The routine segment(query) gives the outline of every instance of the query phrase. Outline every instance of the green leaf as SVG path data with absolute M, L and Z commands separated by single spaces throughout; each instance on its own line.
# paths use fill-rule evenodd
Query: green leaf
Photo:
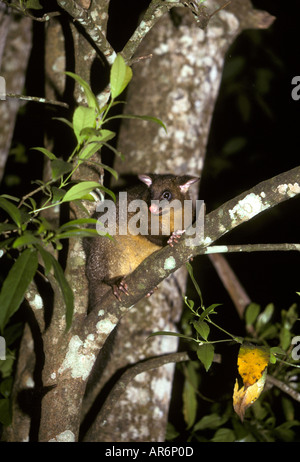
M 184 301 L 185 303 L 192 312 L 194 307 L 194 302 L 193 300 L 189 300 L 188 297 L 184 296 Z
M 37 206 L 36 201 L 31 197 L 29 197 L 28 200 L 29 200 L 31 204 L 31 208 L 32 210 L 36 210 Z M 26 202 L 25 205 L 27 205 Z M 29 204 L 28 206 L 30 207 Z
M 246 324 L 248 325 L 252 325 L 255 321 L 260 312 L 260 307 L 258 304 L 254 303 L 250 303 L 247 308 L 246 311 L 245 316 Z
M 12 388 L 13 382 L 13 377 L 8 377 L 0 383 L 0 392 L 4 398 L 8 398 L 10 396 Z
M 54 180 L 67 173 L 73 170 L 73 166 L 71 163 L 63 161 L 64 160 L 58 159 L 54 159 L 56 160 L 51 161 L 51 166 L 52 176 Z
M 225 428 L 222 428 L 217 430 L 214 436 L 211 440 L 213 442 L 234 442 L 236 439 L 233 430 Z
M 274 304 L 270 303 L 271 304 L 268 304 L 262 313 L 258 316 L 256 324 L 256 331 L 259 332 L 260 332 L 265 325 L 269 322 L 273 314 L 274 310 Z
M 93 141 L 95 142 L 90 142 L 84 146 L 80 152 L 78 157 L 79 159 L 79 161 L 86 161 L 90 159 L 94 154 L 102 148 L 103 144 L 101 141 Z
M 99 165 L 99 166 L 105 170 L 106 170 L 117 180 L 118 180 L 118 176 L 119 178 L 117 171 L 110 167 L 104 164 L 97 162 L 95 163 Z
M 207 429 L 215 429 L 223 425 L 228 420 L 228 416 L 222 416 L 218 414 L 214 413 L 212 413 L 212 414 L 204 416 L 201 420 L 196 423 L 193 429 L 193 431 L 197 431 Z
M 75 109 L 73 116 L 73 127 L 78 143 L 80 143 L 85 140 L 87 136 L 82 134 L 83 129 L 88 128 L 95 128 L 96 118 L 96 113 L 94 108 L 88 107 L 80 106 Z
M 7 223 L 0 223 L 0 233 L 8 231 L 14 230 L 16 229 L 16 225 Z
M 201 291 L 199 286 L 197 282 L 194 277 L 193 270 L 193 269 L 192 265 L 188 262 L 187 261 L 186 265 L 189 275 L 197 292 L 201 302 L 201 306 L 203 306 L 203 300 Z
M 38 10 L 43 8 L 43 7 L 39 2 L 39 0 L 27 0 L 26 3 L 26 9 L 34 9 Z
M 113 100 L 120 95 L 127 86 L 130 81 L 132 77 L 132 72 L 131 67 L 127 66 L 122 56 L 118 54 L 111 68 L 110 78 L 111 92 L 111 96 Z
M 79 226 L 79 227 L 83 224 L 95 224 L 97 223 L 97 219 L 93 218 L 81 218 L 79 219 L 75 219 L 63 224 L 59 229 L 59 232 L 66 229 L 67 228 L 75 226 Z
M 212 344 L 206 343 L 198 347 L 197 352 L 198 359 L 201 361 L 204 366 L 206 371 L 208 371 L 213 361 L 214 353 L 214 348 Z
M 27 246 L 35 243 L 40 242 L 40 239 L 35 236 L 32 232 L 28 231 L 26 231 L 23 235 L 17 238 L 14 242 L 12 246 L 15 249 L 23 246 Z
M 1 378 L 3 379 L 12 376 L 14 367 L 15 359 L 14 355 L 7 349 L 6 350 L 6 360 L 1 360 L 0 363 L 0 368 Z
M 96 152 L 101 149 L 105 142 L 115 137 L 115 133 L 109 130 L 100 130 L 102 131 L 98 131 L 98 135 L 93 136 L 89 138 L 87 144 L 83 147 L 78 156 L 80 160 L 87 160 Z M 81 133 L 82 135 L 82 132 L 86 133 L 87 129 L 83 129 Z
M 90 127 L 87 127 L 83 129 L 82 128 L 81 135 L 88 137 L 89 137 L 88 142 L 88 143 L 100 141 L 107 141 L 115 137 L 115 132 L 110 131 L 112 130 L 102 129 L 98 129 Z
M 73 292 L 65 276 L 62 268 L 58 261 L 49 253 L 51 256 L 52 264 L 54 271 L 55 278 L 57 281 L 61 289 L 65 304 L 66 308 L 66 327 L 67 331 L 70 328 L 72 321 L 74 306 L 74 297 Z
M 45 269 L 45 274 L 47 277 L 47 275 L 51 269 L 53 261 L 53 255 L 42 247 L 42 245 L 38 245 L 36 246 L 43 260 Z
M 264 328 L 260 334 L 259 333 L 259 337 L 260 339 L 271 338 L 277 337 L 278 333 L 278 331 L 276 325 L 272 324 Z
M 279 334 L 280 342 L 281 347 L 285 350 L 287 350 L 291 343 L 291 339 L 292 335 L 290 331 L 284 327 L 282 327 Z
M 201 321 L 210 314 L 216 314 L 215 309 L 217 307 L 222 305 L 223 304 L 216 303 L 211 305 L 203 311 L 199 318 L 199 321 Z
M 66 194 L 66 190 L 62 188 L 58 188 L 54 186 L 52 188 L 51 186 L 52 200 L 51 199 L 52 204 L 54 204 L 61 201 L 65 195 Z
M 6 198 L 10 200 L 14 201 L 18 203 L 20 199 L 17 197 L 6 194 L 2 194 L 0 197 Z
M 56 158 L 56 157 L 53 153 L 46 149 L 42 147 L 34 147 L 30 149 L 35 150 L 42 152 L 45 155 L 51 160 L 55 160 Z
M 79 76 L 78 75 L 71 72 L 65 72 L 65 74 L 69 76 L 75 80 L 83 89 L 84 90 L 87 101 L 89 108 L 91 108 L 99 110 L 99 107 L 98 102 L 96 97 L 93 93 L 91 89 L 89 84 Z
M 2 241 L 0 241 L 0 249 L 9 249 L 14 240 L 14 238 L 12 237 L 7 239 L 6 239 Z
M 202 321 L 195 321 L 194 323 L 193 321 L 193 326 L 194 326 L 196 330 L 204 340 L 207 340 L 210 330 L 209 326 L 206 322 Z
M 53 117 L 53 120 L 57 120 L 60 121 L 65 124 L 73 130 L 73 126 L 71 122 L 68 119 L 60 117 Z
M 73 186 L 69 189 L 65 195 L 62 200 L 62 202 L 74 201 L 75 200 L 81 199 L 86 195 L 90 193 L 93 190 L 102 186 L 98 183 L 93 181 L 85 181 L 77 184 Z
M 0 197 L 0 207 L 5 210 L 12 219 L 17 225 L 19 228 L 21 225 L 22 221 L 21 217 L 21 213 L 19 209 L 13 204 L 9 201 L 2 197 Z
M 108 118 L 105 122 L 107 122 L 114 119 L 120 119 L 118 118 L 125 119 L 133 119 L 147 121 L 153 122 L 161 126 L 165 131 L 167 134 L 167 129 L 164 123 L 159 119 L 155 117 L 144 115 L 134 115 L 126 114 L 123 114 L 114 116 Z
M 102 191 L 106 194 L 108 194 L 114 201 L 114 202 L 116 201 L 116 197 L 114 193 L 114 192 L 107 188 L 102 185 L 101 186 L 100 184 L 99 189 Z
M 71 229 L 65 231 L 65 232 L 57 234 L 55 237 L 57 239 L 63 239 L 75 237 L 96 237 L 100 235 L 96 229 L 86 228 L 76 228 L 78 227 Z
M 187 425 L 187 428 L 191 428 L 193 425 L 195 421 L 197 412 L 197 402 L 196 391 L 194 387 L 190 382 L 188 378 L 187 378 L 184 383 L 183 392 L 183 411 L 184 419 Z
M 112 146 L 110 144 L 103 141 L 102 144 L 109 149 L 116 155 L 118 156 L 123 160 L 124 160 L 124 156 L 121 151 L 119 151 Z
M 10 399 L 0 399 L 0 422 L 5 426 L 11 425 L 12 419 L 11 403 Z
M 247 139 L 244 137 L 233 137 L 228 141 L 222 149 L 225 155 L 231 155 L 236 153 L 244 148 L 247 143 Z
M 2 331 L 10 317 L 17 311 L 24 298 L 26 291 L 36 272 L 38 265 L 38 261 L 37 252 L 32 249 L 25 249 L 20 255 L 10 270 L 3 284 L 0 296 L 0 330 Z

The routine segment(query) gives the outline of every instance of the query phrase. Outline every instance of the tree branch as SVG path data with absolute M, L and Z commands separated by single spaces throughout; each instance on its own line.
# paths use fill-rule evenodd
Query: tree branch
M 300 251 L 300 243 L 280 243 L 268 244 L 263 243 L 259 244 L 251 244 L 233 245 L 229 245 L 211 246 L 206 249 L 206 254 L 235 253 L 256 252 L 283 251 Z
M 86 321 L 86 329 L 91 328 L 95 320 L 91 321 L 99 309 L 106 311 L 109 307 L 109 312 L 119 318 L 130 307 L 148 293 L 164 279 L 183 265 L 189 259 L 198 255 L 207 253 L 210 245 L 225 234 L 238 226 L 280 203 L 300 194 L 300 166 L 260 183 L 249 190 L 230 200 L 206 216 L 205 223 L 205 239 L 198 245 L 188 248 L 185 237 L 173 248 L 167 246 L 151 255 L 131 274 L 126 279 L 131 294 L 119 303 L 111 293 L 91 312 Z
M 188 7 L 196 18 L 196 21 L 201 29 L 205 29 L 211 17 L 229 4 L 229 1 L 212 13 L 209 13 L 204 6 L 199 6 L 196 11 L 194 2 L 187 2 L 183 0 L 175 1 L 152 0 L 141 21 L 130 39 L 129 39 L 121 53 L 128 64 L 132 64 L 131 59 L 144 38 L 158 21 L 169 11 L 173 8 Z
M 300 402 L 300 393 L 296 390 L 292 388 L 284 382 L 270 375 L 267 375 L 267 382 L 275 386 L 285 393 L 289 395 L 290 397 L 296 401 Z
M 106 38 L 102 29 L 97 22 L 95 23 L 89 11 L 82 7 L 77 3 L 73 0 L 57 0 L 58 5 L 62 7 L 68 14 L 82 26 L 91 39 L 106 58 L 109 64 L 111 64 L 115 61 L 116 54 L 114 50 Z
M 232 300 L 235 306 L 239 316 L 241 320 L 244 315 L 245 308 L 249 305 L 251 301 L 247 293 L 241 283 L 232 269 L 226 260 L 224 256 L 218 253 L 212 253 L 209 257 L 219 277 Z M 253 331 L 251 329 L 251 334 Z
M 129 383 L 139 374 L 165 365 L 171 363 L 175 363 L 187 361 L 191 359 L 188 352 L 177 352 L 167 354 L 153 358 L 146 359 L 128 368 L 122 375 L 118 381 L 111 390 L 104 403 L 97 417 L 97 421 L 101 422 L 100 425 L 103 429 L 108 422 L 107 419 L 115 405 L 116 405 Z M 221 356 L 216 354 L 213 361 L 221 363 Z
M 178 6 L 184 6 L 179 2 L 164 2 L 160 0 L 152 0 L 149 6 L 144 15 L 142 20 L 138 26 L 135 30 L 132 36 L 128 41 L 123 49 L 121 53 L 127 63 L 131 59 L 138 47 L 144 38 L 161 17 L 165 15 L 171 8 Z

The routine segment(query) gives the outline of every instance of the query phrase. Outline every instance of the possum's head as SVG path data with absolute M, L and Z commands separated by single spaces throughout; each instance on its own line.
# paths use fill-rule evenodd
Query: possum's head
M 139 179 L 145 183 L 148 186 L 150 194 L 150 198 L 148 206 L 149 210 L 152 215 L 159 215 L 160 219 L 160 226 L 162 234 L 169 234 L 178 229 L 183 229 L 185 210 L 184 212 L 185 201 L 190 199 L 189 190 L 192 184 L 193 184 L 199 180 L 199 178 L 187 175 L 181 176 L 177 176 L 169 174 L 163 175 L 150 174 L 148 175 L 139 175 Z M 192 223 L 192 215 L 190 220 Z M 191 213 L 191 208 L 188 209 Z

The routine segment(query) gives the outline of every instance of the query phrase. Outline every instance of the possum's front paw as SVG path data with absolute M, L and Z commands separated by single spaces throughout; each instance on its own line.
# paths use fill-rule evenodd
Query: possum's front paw
M 123 277 L 116 283 L 112 285 L 113 292 L 116 298 L 120 301 L 121 301 L 121 294 L 123 293 L 127 295 L 128 297 L 129 293 L 128 290 L 128 286 L 126 282 L 125 283 L 125 278 Z
M 182 235 L 185 233 L 185 230 L 178 230 L 173 232 L 167 242 L 172 248 L 175 245 L 173 244 L 177 244 Z

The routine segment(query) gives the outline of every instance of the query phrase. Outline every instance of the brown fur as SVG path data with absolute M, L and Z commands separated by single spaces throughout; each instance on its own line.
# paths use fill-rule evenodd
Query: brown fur
M 190 176 L 158 175 L 150 174 L 152 175 L 140 175 L 141 184 L 127 190 L 127 199 L 128 203 L 135 199 L 142 199 L 148 204 L 148 235 L 133 235 L 128 232 L 127 235 L 119 235 L 118 225 L 116 234 L 112 240 L 106 237 L 100 237 L 85 239 L 85 247 L 87 254 L 87 266 L 86 271 L 90 286 L 90 307 L 99 301 L 102 297 L 110 288 L 136 269 L 145 258 L 165 245 L 173 231 L 177 231 L 174 226 L 174 221 L 177 212 L 171 208 L 170 213 L 159 215 L 159 225 L 160 235 L 151 236 L 150 231 L 151 215 L 149 208 L 152 200 L 163 200 L 165 196 L 171 195 L 170 201 L 175 199 L 179 200 L 182 205 L 185 199 L 189 199 L 189 186 L 199 179 Z M 163 235 L 162 232 L 168 224 L 170 219 L 170 235 Z M 119 223 L 118 197 L 117 195 L 116 206 L 116 222 Z M 127 214 L 127 223 L 134 214 L 134 213 Z M 101 217 L 100 213 L 96 217 Z M 182 225 L 179 229 L 184 229 Z

